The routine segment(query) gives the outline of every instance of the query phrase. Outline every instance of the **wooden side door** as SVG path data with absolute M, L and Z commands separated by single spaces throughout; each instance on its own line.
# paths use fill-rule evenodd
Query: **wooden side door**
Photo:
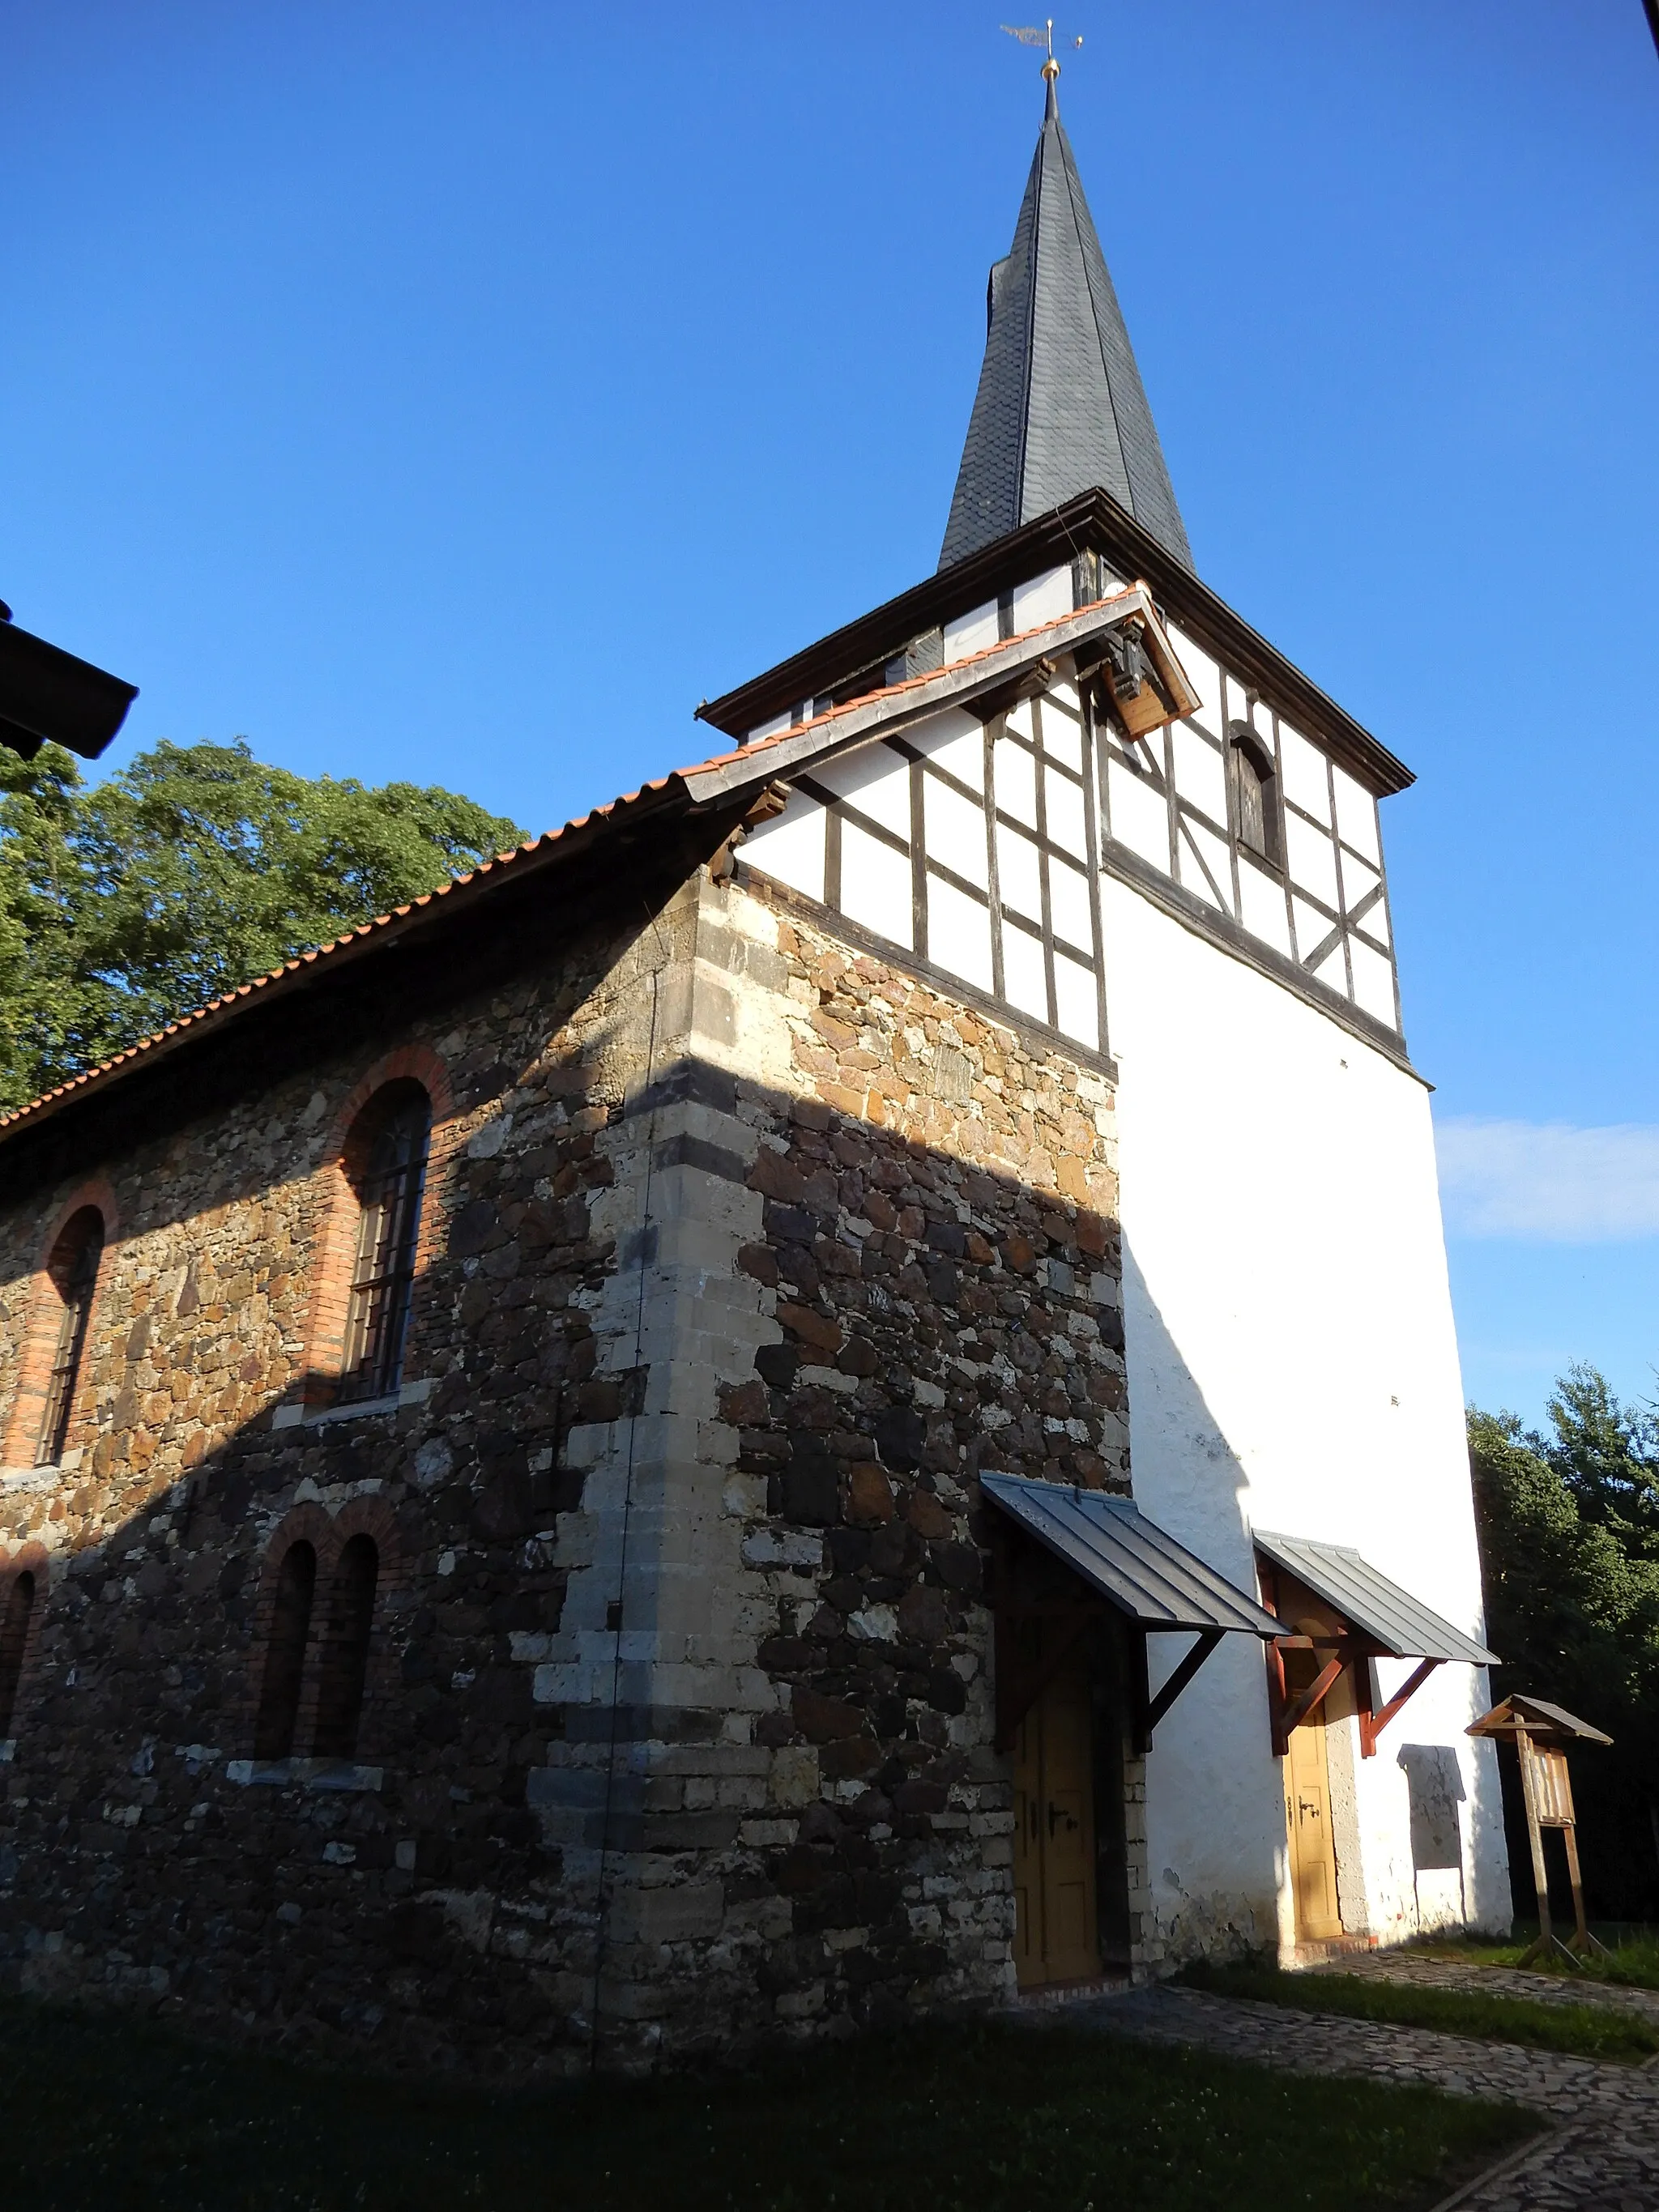
M 1288 1839 L 1298 1942 L 1334 1941 L 1342 1934 L 1338 1899 L 1335 1856 L 1330 1816 L 1330 1793 L 1325 1727 L 1321 1720 L 1304 1723 L 1290 1733 L 1288 1755 L 1283 1762 Z
M 1014 1869 L 1017 1975 L 1021 1988 L 1094 1978 L 1100 1971 L 1097 1912 L 1092 1714 L 1085 1662 L 1079 1653 L 1059 1673 L 1026 1713 L 1016 1743 Z

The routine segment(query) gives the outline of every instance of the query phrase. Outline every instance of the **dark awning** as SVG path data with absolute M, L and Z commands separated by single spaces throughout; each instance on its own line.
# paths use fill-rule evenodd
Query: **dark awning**
M 1268 1640 L 1285 1633 L 1284 1624 L 1121 1497 L 1003 1474 L 982 1474 L 979 1482 L 987 1496 L 1121 1613 L 1147 1632 L 1246 1632 Z
M 1257 1529 L 1252 1537 L 1258 1550 L 1328 1603 L 1389 1656 L 1486 1665 L 1498 1663 L 1494 1653 L 1438 1616 L 1375 1569 L 1355 1549 Z
M 137 687 L 12 624 L 9 611 L 0 606 L 0 742 L 26 759 L 33 759 L 45 742 L 54 741 L 88 759 L 97 758 L 114 738 L 137 692 Z

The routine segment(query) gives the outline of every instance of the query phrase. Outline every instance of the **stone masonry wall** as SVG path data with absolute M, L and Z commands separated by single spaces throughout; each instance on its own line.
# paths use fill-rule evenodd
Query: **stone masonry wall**
M 837 939 L 757 880 L 717 882 L 702 872 L 642 929 L 605 930 L 213 1115 L 109 1159 L 0 1218 L 0 1419 L 40 1318 L 40 1270 L 56 1225 L 91 1192 L 111 1223 L 70 1443 L 58 1469 L 27 1467 L 14 1419 L 0 1490 L 0 1588 L 26 1567 L 40 1581 L 12 1737 L 0 1753 L 0 1974 L 34 1991 L 132 2000 L 232 2035 L 357 2045 L 393 2062 L 533 2072 L 689 2053 L 1001 1997 L 1012 1985 L 1009 1765 L 992 1750 L 991 1620 L 981 1598 L 980 1468 L 1127 1486 L 1111 1093 L 1106 1076 Z M 396 1406 L 329 1412 L 325 1317 L 337 1301 L 341 1149 L 350 1110 L 383 1074 L 423 1071 L 439 1104 L 409 1364 Z M 296 1535 L 317 1544 L 322 1577 L 359 1530 L 382 1552 L 366 1712 L 355 1761 L 256 1762 L 252 1729 L 278 1559 Z
M 488 988 L 122 1158 L 88 1164 L 112 1218 L 70 1437 L 60 1468 L 34 1470 L 15 1442 L 0 1486 L 0 1586 L 27 1567 L 40 1582 L 12 1736 L 0 1750 L 0 1972 L 32 1990 L 137 1999 L 235 2034 L 360 2039 L 419 2063 L 502 2049 L 528 2064 L 564 2032 L 546 1978 L 515 1958 L 518 1930 L 557 1918 L 562 1870 L 523 1801 L 555 1717 L 535 1706 L 510 1639 L 557 1621 L 566 1579 L 553 1534 L 571 1481 L 556 1463 L 569 1425 L 615 1409 L 620 1384 L 592 1376 L 596 1345 L 586 1307 L 617 1259 L 590 1214 L 612 1170 L 597 1140 L 624 1082 L 612 1045 L 637 975 L 627 936 L 581 944 L 536 974 Z M 318 1278 L 336 1192 L 341 1114 L 369 1077 L 426 1068 L 453 1104 L 435 1131 L 406 1381 L 395 1408 L 307 1419 Z M 353 1765 L 254 1768 L 252 1729 L 275 1562 L 295 1534 L 314 1537 L 324 1563 L 360 1528 L 382 1551 L 366 1713 Z M 10 1403 L 53 1227 L 85 1193 L 66 1183 L 0 1222 L 0 1407 Z
M 688 890 L 691 960 L 659 1020 L 646 1091 L 603 1140 L 617 1149 L 606 1221 L 625 1256 L 597 1319 L 599 1365 L 639 1379 L 639 1417 L 572 1437 L 571 1462 L 589 1467 L 580 1510 L 561 1526 L 571 1579 L 559 1631 L 517 1641 L 537 1666 L 536 1698 L 564 1715 L 528 1798 L 604 1929 L 594 2033 L 622 2055 L 727 2046 L 763 2033 L 834 2033 L 923 2008 L 999 2000 L 1012 1989 L 1010 1767 L 993 1749 L 990 1616 L 981 1599 L 980 1468 L 1127 1489 L 1127 1453 L 1110 1086 L 1103 1077 L 840 941 L 752 879 Z M 1135 1905 L 1146 1904 L 1139 1768 L 1129 1786 Z

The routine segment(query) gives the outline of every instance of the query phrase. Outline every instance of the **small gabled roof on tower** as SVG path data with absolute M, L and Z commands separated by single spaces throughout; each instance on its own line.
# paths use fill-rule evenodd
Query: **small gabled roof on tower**
M 1188 571 L 1192 556 L 1154 422 L 1056 101 L 1057 64 L 1046 67 L 1046 111 L 1010 253 L 992 269 L 988 287 L 987 348 L 939 565 L 944 569 L 1087 489 L 1103 488 Z

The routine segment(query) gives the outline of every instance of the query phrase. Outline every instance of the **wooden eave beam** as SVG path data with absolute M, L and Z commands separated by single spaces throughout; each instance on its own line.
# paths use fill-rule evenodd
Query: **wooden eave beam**
M 1004 702 L 1044 691 L 1079 649 L 1091 651 L 1107 633 L 1129 622 L 1144 625 L 1160 659 L 1178 666 L 1163 634 L 1150 591 L 1132 585 L 1032 634 L 1006 641 L 904 685 L 881 690 L 837 711 L 830 720 L 812 720 L 710 763 L 680 771 L 693 805 L 702 808 L 750 788 L 763 777 L 788 780 L 878 736 L 890 737 L 952 705 L 968 708 L 987 719 Z
M 1085 549 L 1103 552 L 1117 572 L 1148 580 L 1162 604 L 1199 643 L 1323 745 L 1380 796 L 1403 790 L 1414 781 L 1413 772 L 1174 556 L 1109 494 L 1091 489 L 931 578 L 697 710 L 698 716 L 735 738 L 852 674 L 890 658 L 911 639 L 995 599 L 1005 586 L 1024 580 L 1043 567 L 1064 565 Z

